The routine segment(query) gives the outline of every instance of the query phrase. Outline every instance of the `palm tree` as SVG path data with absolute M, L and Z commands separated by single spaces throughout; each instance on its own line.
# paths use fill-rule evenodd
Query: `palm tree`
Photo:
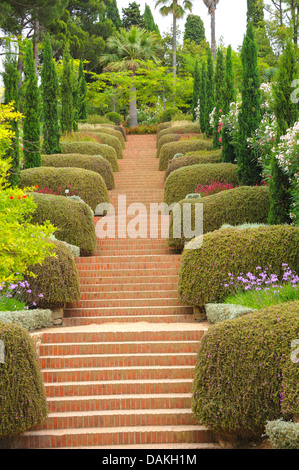
M 215 60 L 216 54 L 216 47 L 215 28 L 215 15 L 216 7 L 219 2 L 219 0 L 203 0 L 204 4 L 208 7 L 208 12 L 211 16 L 211 50 L 214 58 Z
M 158 59 L 156 55 L 158 48 L 157 38 L 154 34 L 136 26 L 132 26 L 130 30 L 122 28 L 107 39 L 106 48 L 106 53 L 103 54 L 100 61 L 102 65 L 106 65 L 106 70 L 124 71 L 128 71 L 133 78 L 137 69 L 141 67 L 147 67 L 147 61 L 151 61 L 158 64 Z M 129 110 L 130 128 L 138 125 L 137 115 L 136 88 L 133 84 L 130 89 L 130 99 Z
M 177 19 L 179 19 L 183 17 L 187 10 L 192 11 L 192 0 L 183 0 L 183 5 L 182 6 L 178 4 L 178 0 L 157 0 L 155 5 L 155 9 L 161 5 L 160 12 L 162 16 L 167 16 L 172 13 L 173 17 L 173 37 L 172 52 L 173 50 L 172 61 L 173 75 L 176 76 L 176 48 L 177 28 L 176 23 Z

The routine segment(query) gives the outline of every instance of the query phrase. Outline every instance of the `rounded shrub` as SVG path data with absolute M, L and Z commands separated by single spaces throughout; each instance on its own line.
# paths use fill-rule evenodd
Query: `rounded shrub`
M 159 171 L 166 171 L 168 167 L 168 162 L 173 158 L 175 154 L 180 153 L 186 154 L 186 152 L 198 150 L 198 151 L 203 150 L 212 150 L 212 143 L 210 140 L 199 139 L 181 140 L 177 142 L 173 142 L 165 143 L 161 148 L 159 155 Z
M 103 123 L 102 125 L 101 123 L 101 127 L 110 128 L 117 130 L 121 132 L 125 141 L 127 141 L 126 131 L 124 127 L 120 124 L 120 125 L 107 124 Z
M 123 149 L 125 148 L 125 140 L 122 132 L 119 130 L 114 129 L 113 127 L 103 126 L 100 124 L 89 124 L 85 123 L 83 124 L 79 124 L 78 127 L 79 132 L 103 132 L 103 133 L 117 137 L 120 142 Z
M 94 130 L 91 135 L 95 135 L 96 138 L 99 139 L 101 144 L 104 144 L 109 146 L 115 149 L 117 156 L 118 159 L 123 159 L 123 155 L 122 146 L 118 138 L 112 135 L 107 134 L 103 131 Z
M 29 333 L 22 327 L 16 324 L 0 322 L 0 339 L 4 348 L 4 362 L 0 364 L 0 407 L 1 411 L 0 430 L 0 438 L 10 438 L 21 434 L 33 427 L 42 423 L 47 417 L 47 410 L 46 395 L 35 345 Z
M 69 154 L 55 154 L 51 155 L 42 155 L 41 160 L 41 165 L 48 167 L 65 168 L 70 167 L 81 168 L 92 171 L 96 173 L 100 174 L 105 182 L 107 189 L 110 190 L 115 187 L 115 183 L 114 176 L 111 164 L 106 159 L 99 155 L 91 155 Z
M 299 264 L 299 228 L 281 225 L 283 226 L 263 226 L 245 229 L 231 228 L 217 230 L 196 238 L 187 244 L 182 254 L 179 275 L 178 295 L 182 302 L 202 308 L 205 304 L 220 302 L 233 292 L 233 287 L 224 283 L 230 272 L 236 279 L 241 273 L 256 272 L 256 268 L 260 267 L 262 271 L 268 268 L 280 278 L 284 274 L 282 263 L 286 263 L 291 269 L 298 272 Z
M 173 116 L 177 114 L 178 112 L 178 108 L 172 107 L 174 108 L 169 108 L 163 111 L 161 117 L 161 119 L 162 123 L 171 121 Z
M 238 185 L 237 170 L 237 165 L 229 163 L 211 163 L 209 164 L 198 164 L 179 168 L 172 172 L 167 178 L 164 185 L 164 202 L 169 205 L 175 202 L 178 202 L 184 199 L 186 195 L 194 192 L 198 184 L 206 185 L 211 181 L 218 181 L 223 180 L 234 185 Z
M 242 186 L 236 188 L 227 190 L 208 196 L 197 199 L 185 199 L 179 202 L 180 209 L 180 213 L 183 213 L 183 208 L 188 204 L 190 205 L 191 223 L 191 230 L 194 231 L 195 225 L 196 204 L 203 204 L 203 234 L 222 228 L 220 227 L 225 223 L 233 226 L 245 223 L 251 223 L 266 224 L 268 216 L 270 204 L 269 199 L 269 189 L 265 186 L 255 187 Z M 180 217 L 181 221 L 177 219 L 179 213 L 171 212 L 168 245 L 177 249 L 182 249 L 186 242 L 190 241 L 187 233 L 187 238 L 183 232 L 183 217 Z M 181 225 L 181 238 L 173 237 L 173 226 L 177 227 L 177 223 Z
M 29 275 L 25 277 L 30 286 L 27 302 L 31 303 L 35 301 L 37 308 L 51 309 L 62 308 L 65 304 L 79 300 L 80 296 L 79 276 L 74 258 L 70 251 L 63 242 L 55 240 L 50 241 L 55 245 L 51 252 L 56 255 L 47 257 L 44 262 L 30 267 L 30 271 L 35 276 Z M 42 293 L 42 297 L 38 296 Z
M 157 134 L 162 130 L 169 128 L 172 126 L 172 122 L 162 122 L 164 123 L 160 123 L 157 128 Z
M 170 127 L 168 127 L 157 132 L 156 139 L 156 145 L 158 146 L 159 141 L 162 136 L 169 134 L 181 134 L 196 133 L 201 134 L 201 130 L 199 125 L 189 122 L 184 122 L 179 121 L 175 122 L 172 122 Z
M 114 148 L 109 146 L 105 144 L 101 144 L 94 142 L 90 142 L 84 141 L 86 142 L 62 142 L 60 143 L 62 150 L 62 154 L 71 154 L 94 155 L 100 155 L 107 160 L 108 160 L 111 165 L 114 172 L 119 171 L 119 166 L 116 152 Z
M 36 210 L 32 217 L 32 222 L 40 224 L 48 220 L 57 228 L 55 235 L 56 239 L 67 242 L 80 248 L 81 256 L 88 256 L 95 253 L 97 241 L 96 237 L 94 221 L 89 207 L 85 203 L 74 200 L 69 197 L 60 196 L 37 193 L 33 193 L 33 198 L 37 206 Z
M 160 150 L 161 152 L 161 147 L 165 144 L 171 142 L 176 142 L 180 140 L 181 135 L 179 134 L 166 134 L 160 138 L 157 146 L 156 157 L 157 158 L 159 158 Z
M 294 338 L 298 338 L 299 332 L 299 302 L 295 301 L 272 306 L 236 319 L 222 322 L 210 328 L 202 338 L 198 352 L 193 389 L 192 410 L 199 423 L 208 427 L 219 434 L 222 438 L 234 440 L 260 438 L 264 432 L 267 421 L 282 418 L 287 419 L 291 417 L 283 414 L 281 399 L 283 370 L 286 363 L 290 361 L 291 343 Z
M 97 206 L 97 205 L 103 202 L 109 202 L 109 197 L 106 185 L 101 175 L 92 171 L 78 168 L 65 168 L 43 167 L 37 167 L 21 171 L 20 184 L 20 188 L 38 186 L 39 190 L 50 189 L 56 194 L 64 195 L 67 188 L 68 188 L 71 194 L 77 195 L 82 198 L 85 203 L 91 207 L 94 212 Z
M 107 112 L 105 116 L 116 125 L 120 125 L 122 121 L 122 117 L 119 113 L 115 112 Z
M 168 163 L 168 167 L 165 173 L 165 180 L 171 173 L 177 169 L 185 166 L 189 166 L 197 164 L 214 163 L 222 163 L 222 150 L 214 150 L 210 151 L 202 150 L 204 151 L 191 152 L 187 153 L 182 157 L 170 160 Z M 189 154 L 192 153 L 192 155 Z

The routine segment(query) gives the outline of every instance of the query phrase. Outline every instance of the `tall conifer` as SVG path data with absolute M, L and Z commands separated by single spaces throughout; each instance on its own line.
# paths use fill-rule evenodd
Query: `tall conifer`
M 82 58 L 80 61 L 78 75 L 78 93 L 77 100 L 78 116 L 78 120 L 81 122 L 86 122 L 87 118 L 87 101 L 86 97 L 87 89 L 84 71 L 83 63 Z
M 237 97 L 236 94 L 235 83 L 235 79 L 232 60 L 232 50 L 231 46 L 228 46 L 226 55 L 225 66 L 225 88 L 223 108 L 223 114 L 225 115 L 229 113 L 230 109 L 230 103 L 235 102 Z M 222 162 L 235 163 L 236 157 L 235 148 L 230 141 L 230 137 L 224 124 L 222 131 Z
M 200 124 L 201 132 L 205 134 L 206 109 L 206 84 L 207 80 L 206 69 L 206 63 L 207 62 L 203 61 L 201 71 L 200 92 Z
M 207 64 L 206 92 L 205 113 L 205 133 L 208 138 L 212 135 L 213 129 L 212 125 L 210 123 L 210 115 L 214 108 L 215 93 L 214 80 L 214 71 L 213 58 L 212 53 L 210 47 L 208 47 Z
M 196 121 L 197 116 L 195 110 L 198 106 L 198 101 L 200 98 L 200 73 L 198 61 L 196 60 L 194 71 L 193 80 L 194 78 L 193 89 L 192 107 L 192 111 L 193 121 Z
M 73 128 L 73 84 L 72 67 L 70 54 L 69 47 L 68 43 L 65 48 L 63 59 L 63 68 L 61 82 L 61 103 L 62 107 L 61 112 L 61 127 L 62 133 L 68 132 L 72 132 Z
M 225 86 L 225 72 L 224 57 L 222 49 L 218 47 L 216 59 L 215 78 L 215 111 L 214 116 L 213 139 L 213 149 L 219 149 L 223 144 L 218 140 L 222 137 L 219 132 L 219 120 L 221 115 L 223 111 L 224 102 Z

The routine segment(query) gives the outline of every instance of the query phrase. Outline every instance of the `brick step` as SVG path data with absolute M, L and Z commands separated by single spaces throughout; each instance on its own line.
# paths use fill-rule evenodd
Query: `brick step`
M 105 316 L 95 317 L 96 316 L 88 317 L 71 317 L 63 319 L 63 326 L 80 326 L 93 324 L 116 323 L 134 323 L 138 322 L 159 323 L 185 323 L 189 322 L 194 323 L 193 315 L 177 315 L 173 314 L 163 315 L 154 315 L 148 316 L 144 315 L 130 315 L 119 317 L 121 316 L 111 316 L 103 317 Z
M 59 430 L 43 430 L 29 431 L 23 434 L 20 438 L 20 443 L 22 443 L 22 448 L 54 448 L 70 447 L 72 448 L 90 446 L 100 446 L 105 445 L 109 446 L 120 445 L 171 443 L 211 443 L 215 440 L 212 432 L 203 426 L 193 425 L 185 425 L 183 426 L 132 426 L 128 427 L 94 428 L 65 429 Z
M 137 318 L 142 315 L 146 315 L 162 316 L 170 314 L 189 314 L 193 313 L 193 308 L 188 306 L 182 305 L 155 305 L 156 303 L 152 306 L 127 306 L 123 307 L 119 306 L 113 307 L 105 306 L 107 307 L 87 308 L 81 307 L 71 308 L 64 308 L 64 316 L 67 317 L 73 316 L 71 317 L 79 316 L 84 317 L 103 316 L 108 317 L 112 316 L 121 317 L 125 318 L 125 317 L 133 315 Z
M 147 283 L 140 283 L 136 284 L 132 283 L 128 284 L 122 284 L 118 283 L 114 285 L 112 284 L 93 284 L 95 285 L 87 284 L 80 284 L 81 295 L 81 299 L 85 293 L 97 294 L 102 293 L 103 295 L 110 294 L 114 292 L 118 294 L 125 293 L 126 296 L 130 296 L 130 294 L 134 292 L 139 295 L 143 292 L 157 292 L 163 288 L 167 291 L 174 291 L 177 293 L 178 286 L 177 282 L 161 284 L 162 283 Z
M 46 422 L 40 428 L 34 427 L 33 430 L 40 429 L 48 430 L 88 428 L 108 428 L 128 426 L 173 426 L 196 425 L 197 423 L 190 409 L 172 409 L 168 410 L 160 409 L 154 410 L 123 410 L 113 411 L 86 411 L 68 412 L 50 413 Z
M 173 444 L 175 443 L 154 444 L 143 443 L 145 444 L 122 445 L 114 445 L 111 449 L 111 445 L 91 446 L 86 446 L 82 447 L 78 446 L 77 449 L 92 450 L 122 450 L 145 450 L 145 445 L 146 444 L 146 450 L 159 449 L 174 449 L 185 450 L 189 449 L 206 450 L 213 450 L 224 449 L 221 445 L 215 442 L 211 443 L 181 443 Z M 191 456 L 188 461 L 188 457 L 185 457 L 185 462 L 192 462 L 193 456 Z M 66 450 L 71 449 L 71 447 L 60 447 L 61 450 Z M 152 460 L 149 456 L 149 463 L 152 464 Z M 174 464 L 176 464 L 177 460 L 173 460 Z M 169 457 L 168 461 L 171 462 L 171 457 Z M 178 457 L 175 455 L 173 459 Z M 161 458 L 164 459 L 164 457 Z M 180 462 L 180 460 L 177 461 Z
M 148 249 L 146 248 L 142 249 L 138 249 L 131 247 L 133 248 L 128 248 L 127 247 L 126 252 L 128 256 L 133 255 L 169 255 L 173 254 L 171 250 L 169 249 L 171 248 L 152 249 Z M 121 254 L 124 250 L 122 248 L 112 247 L 104 247 L 99 243 L 98 242 L 97 247 L 97 248 L 95 252 L 95 256 L 100 256 L 104 254 L 107 255 L 111 254 L 112 256 L 116 256 Z M 181 254 L 177 252 L 178 253 L 173 253 L 176 254 Z
M 167 246 L 167 241 L 165 238 L 147 239 L 113 239 L 109 238 L 101 239 L 97 238 L 97 245 L 102 247 L 106 249 L 122 249 L 125 254 L 127 249 L 132 249 L 141 250 L 145 249 L 152 250 L 165 248 L 164 249 L 170 250 L 169 255 L 176 254 L 181 254 L 175 252 L 177 251 Z
M 165 269 L 169 268 L 174 269 L 179 269 L 180 265 L 180 260 L 166 261 L 162 261 L 150 262 L 134 260 L 134 259 L 130 262 L 122 261 L 124 262 L 93 262 L 92 257 L 89 263 L 77 263 L 77 269 L 79 273 L 89 271 L 98 271 L 100 272 L 104 270 L 122 270 L 120 271 L 129 270 L 140 270 L 161 269 Z
M 44 369 L 41 371 L 44 382 L 48 384 L 53 383 L 71 382 L 102 381 L 110 381 L 141 380 L 182 379 L 189 378 L 193 378 L 194 374 L 194 367 L 189 365 L 185 366 L 179 365 L 181 366 L 160 366 L 144 367 L 140 366 L 136 367 L 131 366 L 121 367 L 118 368 L 114 367 L 75 368 L 69 369 Z
M 119 395 L 123 393 L 126 394 L 144 394 L 167 393 L 191 393 L 193 380 L 192 378 L 185 378 L 181 379 L 177 378 L 176 379 L 134 380 L 127 380 L 123 381 L 117 380 L 106 381 L 102 380 L 98 381 L 69 382 L 49 383 L 45 383 L 46 396 L 53 397 L 75 396 L 96 395 Z
M 181 258 L 181 254 L 173 254 L 158 256 L 160 255 L 126 255 L 120 256 L 104 255 L 100 256 L 84 257 L 76 258 L 76 265 L 80 268 L 86 265 L 95 265 L 99 264 L 100 266 L 104 265 L 116 264 L 120 263 L 121 264 L 133 264 L 134 262 L 139 263 L 144 263 L 148 264 L 153 263 L 159 263 L 161 262 L 166 263 L 170 262 L 179 263 Z
M 166 353 L 162 355 L 154 354 L 126 354 L 122 355 L 116 354 L 102 354 L 67 355 L 45 356 L 40 356 L 40 364 L 42 369 L 53 369 L 99 367 L 135 367 L 139 366 L 143 367 L 158 366 L 185 366 L 189 365 L 194 367 L 196 363 L 196 353 L 183 353 L 179 352 L 175 356 L 171 353 Z
M 80 270 L 79 274 L 81 279 L 88 277 L 93 278 L 119 278 L 130 277 L 143 279 L 147 278 L 152 277 L 153 281 L 157 276 L 164 276 L 164 278 L 168 278 L 171 275 L 178 275 L 178 267 L 167 267 L 163 266 L 156 268 L 147 268 L 138 266 L 138 268 L 125 268 L 112 271 L 108 269 L 106 271 L 102 269 L 102 270 L 91 269 L 87 270 Z
M 160 409 L 191 408 L 192 393 L 172 394 L 161 394 L 147 395 L 143 394 L 139 395 L 130 394 L 114 395 L 106 395 L 96 396 L 96 395 L 80 397 L 73 396 L 67 397 L 51 397 L 47 399 L 48 408 L 49 412 L 83 411 L 104 410 L 131 410 Z
M 116 291 L 104 292 L 101 291 L 97 292 L 81 292 L 80 302 L 90 300 L 90 301 L 95 300 L 101 301 L 102 300 L 116 300 L 120 299 L 125 300 L 134 299 L 136 300 L 153 298 L 156 299 L 164 298 L 173 299 L 177 299 L 178 296 L 177 289 L 172 290 L 160 290 L 136 291 L 126 291 L 114 292 Z
M 158 306 L 157 309 L 163 306 L 170 307 L 170 306 L 179 307 L 183 306 L 181 301 L 178 300 L 177 295 L 170 298 L 168 296 L 152 297 L 143 297 L 139 298 L 135 296 L 135 298 L 129 298 L 122 296 L 124 297 L 105 299 L 107 298 L 95 299 L 79 300 L 79 301 L 67 304 L 65 311 L 66 315 L 69 310 L 81 312 L 83 308 L 87 313 L 90 312 L 98 313 L 98 308 L 105 314 L 105 310 L 109 308 L 113 310 L 118 308 L 122 309 L 133 308 L 146 307 L 146 308 Z

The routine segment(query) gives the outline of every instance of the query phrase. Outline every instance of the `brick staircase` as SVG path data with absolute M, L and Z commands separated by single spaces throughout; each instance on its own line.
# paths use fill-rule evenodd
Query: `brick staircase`
M 198 344 L 207 327 L 205 323 L 195 322 L 191 308 L 181 304 L 177 298 L 178 271 L 180 262 L 180 255 L 167 247 L 165 238 L 149 238 L 150 232 L 149 224 L 141 230 L 143 238 L 98 239 L 97 253 L 93 257 L 77 259 L 81 288 L 81 300 L 65 308 L 64 327 L 46 330 L 40 335 L 40 359 L 46 390 L 50 417 L 43 426 L 26 432 L 22 437 L 22 448 L 165 448 L 217 448 L 214 437 L 209 430 L 196 424 L 191 411 L 191 391 Z M 115 174 L 116 188 L 110 192 L 110 199 L 117 212 L 118 196 L 126 194 L 127 204 L 142 202 L 148 209 L 150 203 L 163 201 L 163 173 L 157 170 L 158 163 L 155 157 L 155 136 L 128 136 L 127 148 L 124 152 L 124 159 L 119 161 L 121 171 Z M 168 215 L 160 218 L 159 228 L 168 227 Z M 126 226 L 124 221 L 118 221 L 116 229 L 123 231 Z M 144 216 L 139 219 L 141 224 L 146 220 Z M 96 225 L 101 218 L 94 218 Z M 129 222 L 134 215 L 127 217 Z

